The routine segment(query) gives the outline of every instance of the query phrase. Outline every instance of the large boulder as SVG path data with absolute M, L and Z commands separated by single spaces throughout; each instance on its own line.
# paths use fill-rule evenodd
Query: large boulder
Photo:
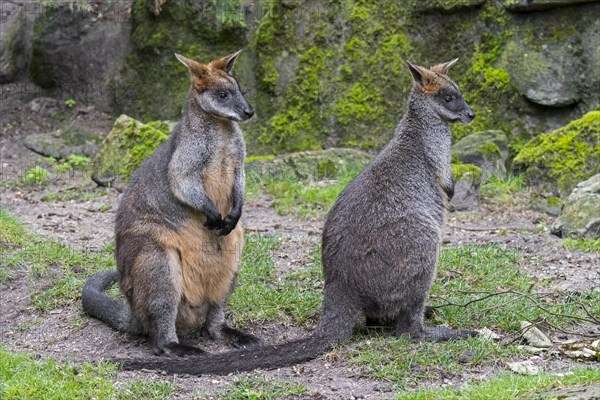
M 26 137 L 24 141 L 24 146 L 41 155 L 58 159 L 67 159 L 71 154 L 83 155 L 91 158 L 95 156 L 103 139 L 102 136 L 78 127 L 70 127 L 72 128 L 60 129 L 51 133 L 37 134 L 33 134 Z
M 332 148 L 327 150 L 309 151 L 285 154 L 275 157 L 249 157 L 246 164 L 247 180 L 255 179 L 262 180 L 266 177 L 270 179 L 287 180 L 314 181 L 334 179 L 344 171 L 359 171 L 372 161 L 373 156 L 369 153 L 356 149 Z
M 455 182 L 454 190 L 454 194 L 450 202 L 450 207 L 451 211 L 472 211 L 478 209 L 480 202 L 480 189 L 482 174 L 482 170 L 478 167 L 474 165 L 464 164 L 452 164 L 452 168 L 453 178 Z
M 578 184 L 568 198 L 563 208 L 560 216 L 551 229 L 552 233 L 562 237 L 600 238 L 600 174 L 596 174 L 589 179 Z
M 130 37 L 130 25 L 127 11 L 119 1 L 111 4 L 98 3 L 94 6 L 109 8 L 89 11 L 78 9 L 71 9 L 69 5 L 63 5 L 44 8 L 44 13 L 35 23 L 32 39 L 32 47 L 29 71 L 34 82 L 56 96 L 65 99 L 71 98 L 86 104 L 94 104 L 99 110 L 109 110 L 114 97 L 119 95 L 118 88 L 112 84 L 123 62 Z
M 575 184 L 583 179 L 587 179 L 600 169 L 600 111 L 593 111 L 586 114 L 581 118 L 573 121 L 567 125 L 550 133 L 542 134 L 527 142 L 521 149 L 513 161 L 513 167 L 522 171 L 530 185 L 546 190 L 558 191 L 562 195 L 568 194 Z
M 20 70 L 24 68 L 27 61 L 24 50 L 25 46 L 26 15 L 24 7 L 22 5 L 12 1 L 6 1 L 1 4 L 0 33 L 0 83 L 12 82 Z
M 100 146 L 100 150 L 92 162 L 92 180 L 102 186 L 112 186 L 120 190 L 125 188 L 133 171 L 141 164 L 144 159 L 151 155 L 160 144 L 167 139 L 171 128 L 168 123 L 161 121 L 155 121 L 145 124 L 126 115 L 121 115 L 115 122 L 111 131 Z
M 481 168 L 483 173 L 484 177 L 491 175 L 505 175 L 506 171 L 506 162 L 509 156 L 508 141 L 507 137 L 502 131 L 492 130 L 472 133 L 454 144 L 451 149 L 453 157 L 462 163 L 475 165 Z
M 506 69 L 517 86 L 520 94 L 533 103 L 550 107 L 564 107 L 573 105 L 581 101 L 580 78 L 582 74 L 582 67 L 579 63 L 557 62 L 559 60 L 575 59 L 575 52 L 580 50 L 573 46 L 567 46 L 563 43 L 558 42 L 549 44 L 541 48 L 535 45 L 526 45 L 519 39 L 514 39 L 506 45 L 505 50 L 499 63 Z

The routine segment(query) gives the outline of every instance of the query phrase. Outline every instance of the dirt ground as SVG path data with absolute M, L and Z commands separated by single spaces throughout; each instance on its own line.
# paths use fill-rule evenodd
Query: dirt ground
M 75 249 L 94 251 L 113 239 L 113 225 L 119 194 L 112 188 L 88 201 L 73 200 L 45 202 L 40 199 L 49 193 L 58 193 L 70 188 L 86 188 L 91 191 L 99 191 L 86 174 L 54 177 L 42 188 L 11 185 L 26 168 L 30 168 L 39 156 L 23 147 L 23 139 L 29 134 L 46 132 L 68 123 L 86 124 L 107 133 L 114 117 L 92 110 L 66 110 L 59 104 L 61 116 L 46 114 L 32 103 L 15 97 L 10 101 L 3 102 L 0 120 L 0 159 L 4 184 L 0 186 L 0 202 L 32 231 L 46 237 L 57 239 Z M 600 255 L 567 250 L 560 245 L 560 240 L 541 228 L 552 224 L 554 218 L 531 210 L 524 205 L 511 207 L 487 201 L 475 212 L 449 213 L 443 241 L 446 246 L 493 242 L 522 249 L 525 256 L 521 267 L 536 279 L 549 281 L 551 290 L 581 291 L 600 286 Z M 149 348 L 144 340 L 116 333 L 102 323 L 82 314 L 80 302 L 45 314 L 35 310 L 30 300 L 31 291 L 45 282 L 33 282 L 22 273 L 6 285 L 0 285 L 0 338 L 9 348 L 61 359 L 81 361 L 94 361 L 102 358 L 148 356 Z M 336 356 L 328 355 L 298 366 L 254 373 L 249 375 L 299 382 L 309 389 L 309 393 L 298 398 L 313 399 L 383 399 L 393 395 L 391 383 L 362 377 L 360 371 L 345 362 L 343 347 Z M 289 216 L 278 215 L 269 205 L 269 198 L 248 201 L 245 205 L 243 222 L 247 230 L 279 234 L 284 243 L 274 256 L 279 270 L 284 271 L 301 266 L 309 248 L 318 242 L 323 220 L 298 221 Z M 174 377 L 176 398 L 190 398 L 200 391 L 208 393 L 227 387 L 234 377 L 230 376 Z M 251 326 L 249 330 L 271 343 L 284 341 L 305 334 L 306 329 L 270 323 L 265 326 Z M 547 370 L 559 370 L 574 363 L 566 360 L 540 359 L 539 363 Z M 473 376 L 439 377 L 439 386 L 457 385 Z M 119 379 L 141 376 L 154 379 L 161 374 L 142 372 L 120 372 Z M 482 368 L 477 377 L 484 378 L 490 374 L 490 368 Z M 227 350 L 224 344 L 209 345 L 211 350 Z M 30 326 L 25 331 L 19 326 Z

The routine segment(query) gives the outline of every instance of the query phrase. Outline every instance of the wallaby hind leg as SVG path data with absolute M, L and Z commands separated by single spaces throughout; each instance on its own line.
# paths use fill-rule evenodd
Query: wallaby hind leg
M 424 326 L 423 321 L 425 310 L 422 305 L 419 307 L 415 307 L 409 312 L 402 313 L 396 320 L 396 336 L 407 335 L 414 340 L 421 340 L 444 341 L 468 338 L 469 337 L 474 337 L 478 335 L 477 331 L 465 330 L 456 330 L 446 327 L 428 327 Z
M 261 339 L 255 336 L 230 327 L 226 323 L 223 303 L 211 307 L 208 312 L 205 327 L 205 329 L 213 340 L 226 340 L 232 343 L 236 347 L 246 348 L 260 345 L 263 343 Z
M 203 351 L 195 347 L 180 344 L 176 332 L 176 321 L 179 303 L 181 299 L 181 271 L 179 257 L 175 254 L 157 248 L 152 251 L 148 251 L 143 256 L 139 257 L 140 269 L 152 272 L 148 274 L 138 273 L 138 281 L 136 286 L 139 290 L 134 298 L 134 307 L 139 304 L 142 312 L 147 318 L 150 338 L 154 346 L 154 354 L 158 355 L 162 354 L 180 356 L 203 353 Z
M 412 339 L 422 339 L 425 335 L 425 330 L 423 322 L 423 305 L 404 311 L 396 318 L 395 325 L 395 335 L 398 336 L 407 335 Z

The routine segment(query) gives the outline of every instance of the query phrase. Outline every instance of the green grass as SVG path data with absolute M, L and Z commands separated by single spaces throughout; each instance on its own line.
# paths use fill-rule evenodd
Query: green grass
M 215 398 L 225 400 L 274 400 L 290 398 L 295 398 L 299 395 L 306 393 L 307 389 L 302 385 L 295 383 L 269 379 L 258 377 L 252 377 L 236 376 L 229 388 L 205 395 L 201 394 L 197 397 L 200 399 L 209 398 Z
M 0 397 L 4 400 L 38 399 L 42 400 L 53 399 L 119 399 L 140 399 L 144 398 L 161 399 L 172 398 L 173 385 L 165 381 L 144 381 L 137 379 L 124 382 L 116 382 L 117 365 L 106 362 L 101 362 L 96 365 L 85 363 L 72 364 L 48 359 L 42 360 L 35 356 L 12 352 L 0 347 Z
M 14 273 L 20 270 L 25 271 L 30 279 L 34 281 L 38 278 L 45 278 L 50 282 L 42 288 L 36 289 L 32 292 L 32 303 L 38 310 L 45 311 L 68 305 L 79 298 L 81 290 L 88 276 L 99 270 L 115 268 L 114 257 L 112 253 L 107 251 L 95 252 L 87 252 L 76 249 L 72 249 L 57 241 L 44 238 L 28 232 L 20 223 L 6 211 L 0 209 L 0 224 L 3 228 L 1 237 L 2 247 L 2 262 L 0 268 L 0 282 L 6 282 L 12 279 Z
M 415 385 L 422 380 L 436 379 L 443 370 L 443 376 L 450 376 L 459 375 L 469 369 L 473 370 L 483 365 L 494 365 L 500 360 L 520 354 L 516 346 L 502 346 L 490 340 L 471 339 L 441 343 L 429 342 L 413 342 L 406 338 L 395 338 L 390 332 L 380 335 L 370 334 L 354 345 L 348 352 L 348 359 L 351 365 L 360 366 L 363 375 L 378 378 L 394 382 L 401 388 L 409 384 Z
M 579 251 L 593 253 L 600 253 L 600 239 L 582 239 L 566 238 L 562 240 L 561 244 L 565 247 L 569 249 Z
M 552 389 L 577 386 L 600 382 L 600 368 L 588 367 L 582 367 L 573 370 L 564 376 L 560 376 L 544 373 L 534 376 L 523 376 L 507 373 L 479 382 L 472 381 L 460 388 L 454 388 L 423 390 L 416 392 L 406 392 L 397 396 L 395 400 L 435 400 L 439 399 L 450 400 L 507 400 L 553 398 L 558 398 L 537 396 Z
M 513 194 L 524 191 L 525 185 L 525 181 L 523 175 L 513 175 L 509 173 L 505 177 L 501 177 L 494 175 L 488 177 L 486 182 L 482 185 L 481 190 L 482 197 L 495 198 L 504 203 L 513 203 Z
M 312 176 L 302 179 L 290 175 L 280 176 L 273 174 L 260 174 L 255 171 L 250 170 L 247 177 L 246 194 L 251 198 L 255 197 L 260 193 L 267 193 L 273 196 L 273 206 L 279 214 L 291 214 L 298 218 L 304 219 L 314 217 L 322 217 L 328 212 L 341 192 L 362 170 L 365 166 L 353 163 L 337 170 L 329 179 L 321 179 L 317 176 Z
M 41 186 L 45 184 L 50 174 L 48 170 L 38 165 L 34 166 L 36 167 L 30 169 L 25 172 L 22 178 L 22 181 L 27 184 L 36 184 Z
M 438 274 L 431 291 L 432 306 L 451 304 L 437 309 L 433 322 L 465 327 L 480 327 L 499 328 L 506 331 L 513 331 L 519 329 L 519 320 L 533 321 L 542 320 L 555 326 L 565 327 L 579 320 L 567 316 L 590 319 L 583 306 L 584 304 L 591 315 L 600 315 L 600 294 L 597 290 L 583 293 L 567 292 L 548 292 L 535 288 L 534 282 L 518 265 L 524 261 L 519 251 L 511 249 L 505 249 L 498 245 L 486 245 L 482 246 L 468 245 L 470 246 L 446 248 L 441 253 Z M 470 302 L 469 306 L 460 306 Z M 496 293 L 501 294 L 489 296 Z
M 102 189 L 83 187 L 72 187 L 74 188 L 69 188 L 55 192 L 45 192 L 41 198 L 41 200 L 45 202 L 66 201 L 74 200 L 86 202 L 107 195 L 107 189 Z
M 321 291 L 322 287 L 321 272 L 319 261 L 318 249 L 313 249 L 307 260 L 307 266 L 301 269 L 290 273 L 277 280 L 275 274 L 275 265 L 272 257 L 279 245 L 279 239 L 275 236 L 266 236 L 258 234 L 246 235 L 239 283 L 229 301 L 228 311 L 235 324 L 239 325 L 245 321 L 264 322 L 270 320 L 275 320 L 303 324 L 311 320 L 317 315 L 322 297 Z
M 455 328 L 481 328 L 486 327 L 518 336 L 521 320 L 539 323 L 541 329 L 567 328 L 576 323 L 585 323 L 577 318 L 586 318 L 589 324 L 594 324 L 593 317 L 600 315 L 600 293 L 593 291 L 585 293 L 538 292 L 533 282 L 518 266 L 524 260 L 519 252 L 496 245 L 470 246 L 446 248 L 441 252 L 438 274 L 431 291 L 431 304 L 437 307 L 433 317 L 426 323 L 430 325 L 448 325 Z M 501 345 L 482 338 L 444 343 L 412 343 L 402 338 L 394 338 L 391 331 L 381 336 L 370 334 L 363 338 L 349 352 L 349 360 L 353 365 L 361 367 L 365 375 L 395 382 L 400 387 L 418 384 L 421 380 L 433 379 L 440 374 L 449 376 L 458 375 L 471 371 L 476 373 L 481 366 L 495 366 L 520 354 L 516 344 Z

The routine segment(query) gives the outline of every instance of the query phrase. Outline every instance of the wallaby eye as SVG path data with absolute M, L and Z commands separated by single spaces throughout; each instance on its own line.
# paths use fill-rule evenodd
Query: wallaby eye
M 220 91 L 222 92 L 218 92 L 218 96 L 220 99 L 224 99 L 228 97 L 228 93 L 226 92 Z
M 444 101 L 448 103 L 452 102 L 454 100 L 454 96 L 450 95 L 448 95 L 444 97 Z

